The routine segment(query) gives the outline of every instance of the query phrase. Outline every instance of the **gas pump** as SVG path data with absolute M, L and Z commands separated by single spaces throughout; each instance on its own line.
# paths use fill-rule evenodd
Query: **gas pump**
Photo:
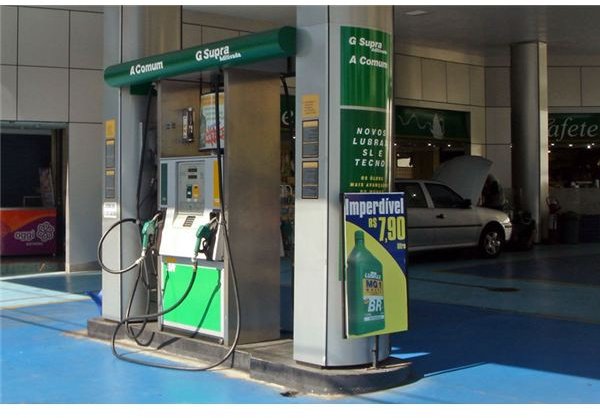
M 225 309 L 227 284 L 223 284 L 224 254 L 227 238 L 225 221 L 222 210 L 222 157 L 221 137 L 222 113 L 219 109 L 219 98 L 222 94 L 213 94 L 216 100 L 214 108 L 209 110 L 214 116 L 216 128 L 213 132 L 214 149 L 202 149 L 198 140 L 200 136 L 195 132 L 196 118 L 208 109 L 200 109 L 200 100 L 192 100 L 202 95 L 202 84 L 165 80 L 156 83 L 158 95 L 158 115 L 159 195 L 158 210 L 152 219 L 145 222 L 132 218 L 119 221 L 106 231 L 99 243 L 98 258 L 105 271 L 118 273 L 103 264 L 101 248 L 105 239 L 112 229 L 125 222 L 132 222 L 139 226 L 142 245 L 141 256 L 123 271 L 139 268 L 138 281 L 142 282 L 148 291 L 153 290 L 157 293 L 157 312 L 134 316 L 127 315 L 117 326 L 112 336 L 113 352 L 120 359 L 146 365 L 187 370 L 206 370 L 223 363 L 235 349 L 240 334 L 240 313 L 237 281 L 230 256 L 232 288 L 237 310 L 237 325 L 233 342 L 227 354 L 217 363 L 201 368 L 193 368 L 182 366 L 167 366 L 128 358 L 118 353 L 115 344 L 117 333 L 122 326 L 126 326 L 128 335 L 141 345 L 148 345 L 138 339 L 149 321 L 158 321 L 159 330 L 175 331 L 188 335 L 215 339 L 222 344 L 230 328 L 225 326 Z M 148 289 L 148 264 L 158 267 L 156 289 Z M 130 325 L 142 323 L 141 329 L 134 332 Z M 135 284 L 130 303 L 135 297 L 139 282 Z M 219 77 L 213 87 L 219 90 Z M 207 129 L 205 119 L 201 129 Z

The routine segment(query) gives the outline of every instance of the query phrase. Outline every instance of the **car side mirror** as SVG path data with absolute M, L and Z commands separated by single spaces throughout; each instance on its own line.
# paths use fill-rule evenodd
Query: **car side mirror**
M 463 199 L 461 207 L 467 209 L 465 208 L 470 208 L 472 205 L 472 203 L 470 199 Z

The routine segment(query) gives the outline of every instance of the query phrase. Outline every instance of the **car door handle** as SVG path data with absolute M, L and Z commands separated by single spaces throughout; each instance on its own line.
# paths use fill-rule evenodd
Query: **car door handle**
M 445 217 L 445 215 L 443 213 L 438 215 L 435 217 L 439 219 L 444 219 Z

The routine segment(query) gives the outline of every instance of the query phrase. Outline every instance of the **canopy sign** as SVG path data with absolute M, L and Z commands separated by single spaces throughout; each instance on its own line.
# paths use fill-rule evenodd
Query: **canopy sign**
M 296 49 L 296 29 L 292 27 L 283 27 L 279 29 L 207 44 L 172 52 L 147 57 L 111 66 L 104 71 L 104 79 L 111 86 L 116 87 L 148 83 L 159 79 L 208 70 L 243 65 L 269 59 L 281 58 L 295 55 Z

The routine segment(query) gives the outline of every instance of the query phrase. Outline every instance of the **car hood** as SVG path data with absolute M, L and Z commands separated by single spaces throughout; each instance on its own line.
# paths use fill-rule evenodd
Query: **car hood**
M 446 184 L 456 191 L 460 195 L 464 198 L 469 199 L 475 205 L 479 199 L 486 179 L 492 164 L 490 160 L 477 156 L 459 156 L 447 161 L 440 165 L 433 175 L 432 179 Z

